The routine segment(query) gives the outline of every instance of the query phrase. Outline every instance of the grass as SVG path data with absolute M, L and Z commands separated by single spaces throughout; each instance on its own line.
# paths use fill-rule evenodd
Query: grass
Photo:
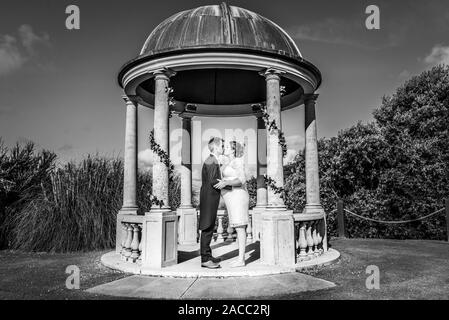
M 334 248 L 340 251 L 342 257 L 336 264 L 309 271 L 310 275 L 336 283 L 337 287 L 329 290 L 284 296 L 277 298 L 298 300 L 303 299 L 322 299 L 326 300 L 343 299 L 371 300 L 418 299 L 430 299 L 434 300 L 449 299 L 449 243 L 440 241 L 412 240 L 351 239 L 336 239 L 332 242 Z M 371 265 L 377 266 L 380 271 L 380 289 L 367 290 L 365 282 L 368 276 L 365 269 Z
M 336 300 L 341 299 L 385 300 L 398 299 L 449 299 L 449 244 L 444 242 L 415 240 L 407 241 L 396 240 L 334 239 L 332 243 L 334 248 L 340 251 L 342 255 L 340 261 L 333 265 L 307 271 L 310 275 L 336 283 L 338 287 L 326 290 L 273 297 L 259 297 L 263 299 L 307 300 L 312 299 Z M 96 251 L 85 253 L 60 253 L 56 254 L 40 253 L 25 253 L 14 251 L 0 251 L 0 299 L 115 299 L 111 297 L 94 295 L 83 291 L 89 288 L 128 276 L 122 273 L 108 269 L 101 265 L 99 260 L 104 251 Z M 68 265 L 77 265 L 81 272 L 81 290 L 67 290 L 64 282 L 68 276 L 64 271 Z M 368 290 L 365 285 L 367 276 L 366 267 L 370 265 L 377 265 L 380 270 L 380 290 Z

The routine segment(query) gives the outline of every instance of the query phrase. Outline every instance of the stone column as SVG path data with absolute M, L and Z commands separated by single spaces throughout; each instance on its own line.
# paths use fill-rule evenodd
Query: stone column
M 257 122 L 257 190 L 256 205 L 251 212 L 252 218 L 252 227 L 253 241 L 259 241 L 261 232 L 262 214 L 266 209 L 267 205 L 267 188 L 264 176 L 267 172 L 267 133 L 265 123 L 262 114 L 256 114 Z
M 305 95 L 305 162 L 306 184 L 306 206 L 303 213 L 320 213 L 324 212 L 320 202 L 319 168 L 318 161 L 317 129 L 315 107 L 318 95 L 314 94 Z
M 280 194 L 275 193 L 273 189 L 268 186 L 268 203 L 266 211 L 262 215 L 261 252 L 261 263 L 271 265 L 294 265 L 296 261 L 295 251 L 293 211 L 287 209 Z M 280 79 L 282 72 L 272 69 L 268 69 L 263 74 L 266 80 L 267 106 L 267 111 L 270 121 L 274 120 L 279 130 L 282 130 L 281 117 L 281 106 Z M 283 155 L 282 148 L 279 144 L 279 138 L 277 132 L 272 131 L 267 134 L 267 175 L 275 182 L 278 187 L 283 187 L 284 183 L 283 168 Z
M 192 116 L 187 116 L 181 115 L 182 121 L 182 139 L 181 162 L 181 201 L 180 208 L 193 208 L 192 203 L 192 164 L 191 145 L 192 123 Z
M 154 138 L 156 143 L 169 155 L 169 85 L 170 73 L 163 71 L 155 72 L 155 87 L 154 110 Z M 157 153 L 153 153 L 153 188 L 152 186 L 153 195 L 159 200 L 164 202 L 162 208 L 153 204 L 152 210 L 160 211 L 161 210 L 170 211 L 169 202 L 169 171 L 167 166 L 161 159 Z
M 162 162 L 158 154 L 153 153 L 153 194 L 158 200 L 162 200 L 165 204 L 161 207 L 154 203 L 150 211 L 146 213 L 143 222 L 142 239 L 143 243 L 142 248 L 142 264 L 143 268 L 160 268 L 178 263 L 177 262 L 177 219 L 176 212 L 172 211 L 169 205 L 169 170 L 165 163 Z M 159 70 L 154 73 L 155 88 L 154 109 L 154 135 L 155 141 L 168 155 L 169 151 L 169 79 L 175 74 L 166 69 Z
M 134 97 L 130 97 L 125 94 L 122 98 L 124 99 L 126 107 L 125 145 L 124 158 L 124 172 L 123 195 L 123 205 L 117 216 L 116 235 L 116 251 L 120 253 L 123 234 L 122 223 L 123 219 L 128 215 L 138 215 L 137 196 L 137 162 L 138 140 L 138 105 Z
M 177 211 L 177 214 L 179 218 L 178 238 L 179 244 L 185 245 L 196 244 L 197 234 L 197 217 L 196 210 L 192 204 L 192 157 L 191 153 L 192 117 L 193 116 L 181 114 L 182 122 L 182 136 L 181 165 L 180 169 L 181 173 L 181 204 Z
M 279 130 L 282 130 L 281 115 L 280 76 L 282 73 L 277 70 L 269 69 L 265 72 L 266 83 L 267 99 L 266 103 L 267 107 L 267 111 L 270 121 L 274 120 Z M 283 155 L 282 148 L 279 143 L 278 133 L 273 130 L 267 136 L 267 175 L 275 182 L 278 187 L 283 187 L 284 183 L 283 168 Z M 268 185 L 268 209 L 279 210 L 286 210 L 285 204 L 280 194 L 275 193 L 273 189 Z
M 133 101 L 133 99 L 125 95 L 123 96 L 126 106 L 126 118 L 125 141 L 124 164 L 124 175 L 123 198 L 123 205 L 121 211 L 131 214 L 137 214 L 137 161 L 138 139 L 138 107 L 137 102 Z
M 319 164 L 318 159 L 317 127 L 316 124 L 316 112 L 315 108 L 318 95 L 316 94 L 307 94 L 304 99 L 305 109 L 305 163 L 306 185 L 306 204 L 303 213 L 308 214 L 323 214 L 323 230 L 320 231 L 323 235 L 323 247 L 324 251 L 327 251 L 327 228 L 325 212 L 320 202 Z
M 264 176 L 267 172 L 267 134 L 264 120 L 261 115 L 257 115 L 257 196 L 256 207 L 265 209 L 267 205 L 267 188 Z

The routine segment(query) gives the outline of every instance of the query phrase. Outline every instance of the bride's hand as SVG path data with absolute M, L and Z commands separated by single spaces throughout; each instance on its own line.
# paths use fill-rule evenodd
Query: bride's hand
M 219 181 L 215 186 L 214 184 L 214 188 L 221 190 L 222 189 L 227 186 L 227 182 L 226 181 L 218 180 Z

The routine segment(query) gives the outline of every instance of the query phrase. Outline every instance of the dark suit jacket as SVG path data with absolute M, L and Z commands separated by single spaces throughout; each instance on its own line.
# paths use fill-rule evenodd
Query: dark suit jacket
M 214 188 L 214 185 L 218 183 L 218 179 L 221 177 L 219 164 L 215 156 L 211 155 L 206 159 L 203 165 L 202 170 L 202 184 L 200 192 L 200 216 L 199 229 L 204 230 L 209 228 L 215 225 L 217 214 L 217 210 L 219 205 L 221 192 L 220 190 Z M 226 189 L 232 189 L 232 187 L 226 187 Z

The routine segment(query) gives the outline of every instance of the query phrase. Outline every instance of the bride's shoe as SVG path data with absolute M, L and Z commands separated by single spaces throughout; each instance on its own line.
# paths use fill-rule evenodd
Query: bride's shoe
M 246 261 L 235 260 L 230 262 L 230 266 L 231 268 L 244 267 L 246 265 L 245 262 Z

